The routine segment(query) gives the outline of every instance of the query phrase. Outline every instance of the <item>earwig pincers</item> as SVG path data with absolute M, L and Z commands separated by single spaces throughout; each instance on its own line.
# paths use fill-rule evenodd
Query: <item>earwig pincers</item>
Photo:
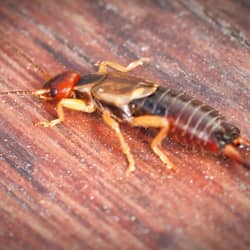
M 165 164 L 168 169 L 174 170 L 175 167 L 161 149 L 162 140 L 167 136 L 172 136 L 181 142 L 191 144 L 217 154 L 223 154 L 247 168 L 250 168 L 250 161 L 246 160 L 239 150 L 239 147 L 250 148 L 249 142 L 241 138 L 239 129 L 235 126 L 227 122 L 223 116 L 217 111 L 211 107 L 187 95 L 183 92 L 179 92 L 161 86 L 156 83 L 129 75 L 127 72 L 148 61 L 148 58 L 142 58 L 131 63 L 126 67 L 110 61 L 104 61 L 99 64 L 98 72 L 81 76 L 79 73 L 72 71 L 66 71 L 52 78 L 40 89 L 32 91 L 12 91 L 0 93 L 5 94 L 13 93 L 20 94 L 31 94 L 47 101 L 53 100 L 57 101 L 57 110 L 58 118 L 51 121 L 42 121 L 37 124 L 47 127 L 52 127 L 64 121 L 64 108 L 90 113 L 97 111 L 102 115 L 103 120 L 108 126 L 114 130 L 119 140 L 123 152 L 126 156 L 129 164 L 126 174 L 135 170 L 135 163 L 129 147 L 124 138 L 120 130 L 119 124 L 123 122 L 127 123 L 132 126 L 150 128 L 159 128 L 159 132 L 153 139 L 150 145 L 153 151 L 160 159 Z

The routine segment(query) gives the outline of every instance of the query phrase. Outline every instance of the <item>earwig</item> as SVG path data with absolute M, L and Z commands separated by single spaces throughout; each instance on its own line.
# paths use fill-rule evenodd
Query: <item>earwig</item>
M 119 123 L 125 122 L 132 126 L 150 128 L 160 128 L 159 132 L 152 141 L 150 146 L 154 152 L 166 166 L 169 169 L 174 170 L 175 167 L 161 149 L 162 140 L 167 136 L 177 137 L 178 141 L 196 145 L 199 148 L 205 149 L 216 154 L 222 154 L 237 162 L 246 168 L 250 168 L 250 163 L 241 153 L 239 148 L 245 148 L 250 149 L 250 143 L 240 137 L 240 130 L 235 126 L 227 122 L 225 118 L 217 111 L 211 107 L 189 96 L 182 92 L 178 92 L 161 86 L 153 82 L 130 76 L 127 72 L 148 61 L 148 58 L 142 58 L 131 63 L 126 67 L 116 63 L 108 61 L 104 61 L 99 64 L 98 72 L 93 74 L 89 74 L 82 76 L 78 73 L 73 71 L 67 71 L 60 74 L 47 81 L 41 89 L 30 91 L 15 91 L 1 92 L 0 95 L 9 94 L 31 94 L 47 101 L 53 100 L 57 100 L 57 110 L 58 118 L 51 121 L 42 121 L 37 124 L 46 127 L 52 127 L 64 121 L 64 113 L 63 108 L 90 113 L 97 111 L 101 114 L 104 121 L 108 126 L 114 130 L 119 140 L 123 152 L 126 156 L 129 164 L 126 174 L 135 170 L 135 163 L 129 147 L 124 138 L 120 130 Z M 110 67 L 112 71 L 108 70 Z

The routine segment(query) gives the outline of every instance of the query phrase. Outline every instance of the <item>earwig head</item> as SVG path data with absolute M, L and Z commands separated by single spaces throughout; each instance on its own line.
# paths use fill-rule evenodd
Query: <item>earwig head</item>
M 7 95 L 11 94 L 20 95 L 33 95 L 37 96 L 42 99 L 49 100 L 59 100 L 63 98 L 67 98 L 72 96 L 74 92 L 74 87 L 79 80 L 80 80 L 80 76 L 79 73 L 71 71 L 65 71 L 46 82 L 42 88 L 37 90 L 31 91 L 33 90 L 18 90 L 4 91 L 0 92 L 0 95 Z
M 77 72 L 67 71 L 58 75 L 46 82 L 42 88 L 38 90 L 32 92 L 32 94 L 37 96 L 42 99 L 49 100 L 59 100 L 63 98 L 67 98 L 72 96 L 73 94 L 73 89 L 75 85 L 79 80 L 80 76 Z

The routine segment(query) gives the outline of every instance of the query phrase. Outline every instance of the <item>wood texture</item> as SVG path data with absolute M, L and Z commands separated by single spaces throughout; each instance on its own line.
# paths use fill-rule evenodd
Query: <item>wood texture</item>
M 149 143 L 154 133 L 124 125 L 122 129 L 135 157 L 137 169 L 130 177 L 124 177 L 127 164 L 114 134 L 102 121 L 99 116 L 67 111 L 65 123 L 53 128 L 35 127 L 34 123 L 40 120 L 51 119 L 55 116 L 54 104 L 42 102 L 30 96 L 0 96 L 0 249 L 227 249 L 250 249 L 250 172 L 230 161 L 210 155 L 197 153 L 169 140 L 164 141 L 164 150 L 177 167 L 177 173 L 170 173 L 150 150 Z M 182 89 L 220 110 L 232 122 L 240 127 L 244 136 L 250 139 L 250 3 L 246 0 L 176 0 L 139 0 L 133 1 L 99 0 L 55 1 L 1 0 L 0 8 L 0 90 L 39 88 L 47 78 L 67 68 L 84 73 L 95 71 L 94 63 L 101 60 L 111 60 L 125 64 L 143 56 L 151 57 L 151 63 L 135 70 L 134 74 L 177 89 Z

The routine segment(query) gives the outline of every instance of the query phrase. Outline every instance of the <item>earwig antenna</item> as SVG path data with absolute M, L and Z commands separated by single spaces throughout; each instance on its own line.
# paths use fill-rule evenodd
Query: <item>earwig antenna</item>
M 2 39 L 8 47 L 10 49 L 14 52 L 18 54 L 23 58 L 35 69 L 41 73 L 45 79 L 49 80 L 51 77 L 49 73 L 44 69 L 40 66 L 34 63 L 34 61 L 22 50 L 13 43 L 11 39 L 6 36 L 6 33 L 1 30 L 0 31 L 0 39 Z
M 11 94 L 22 95 L 27 95 L 31 94 L 32 96 L 33 92 L 34 91 L 24 90 L 12 90 L 14 91 L 10 91 L 0 92 L 0 95 L 7 95 Z
M 51 90 L 45 89 L 39 89 L 37 90 L 20 90 L 6 91 L 0 92 L 0 95 L 9 95 L 13 94 L 18 95 L 32 95 L 39 96 L 47 93 Z

